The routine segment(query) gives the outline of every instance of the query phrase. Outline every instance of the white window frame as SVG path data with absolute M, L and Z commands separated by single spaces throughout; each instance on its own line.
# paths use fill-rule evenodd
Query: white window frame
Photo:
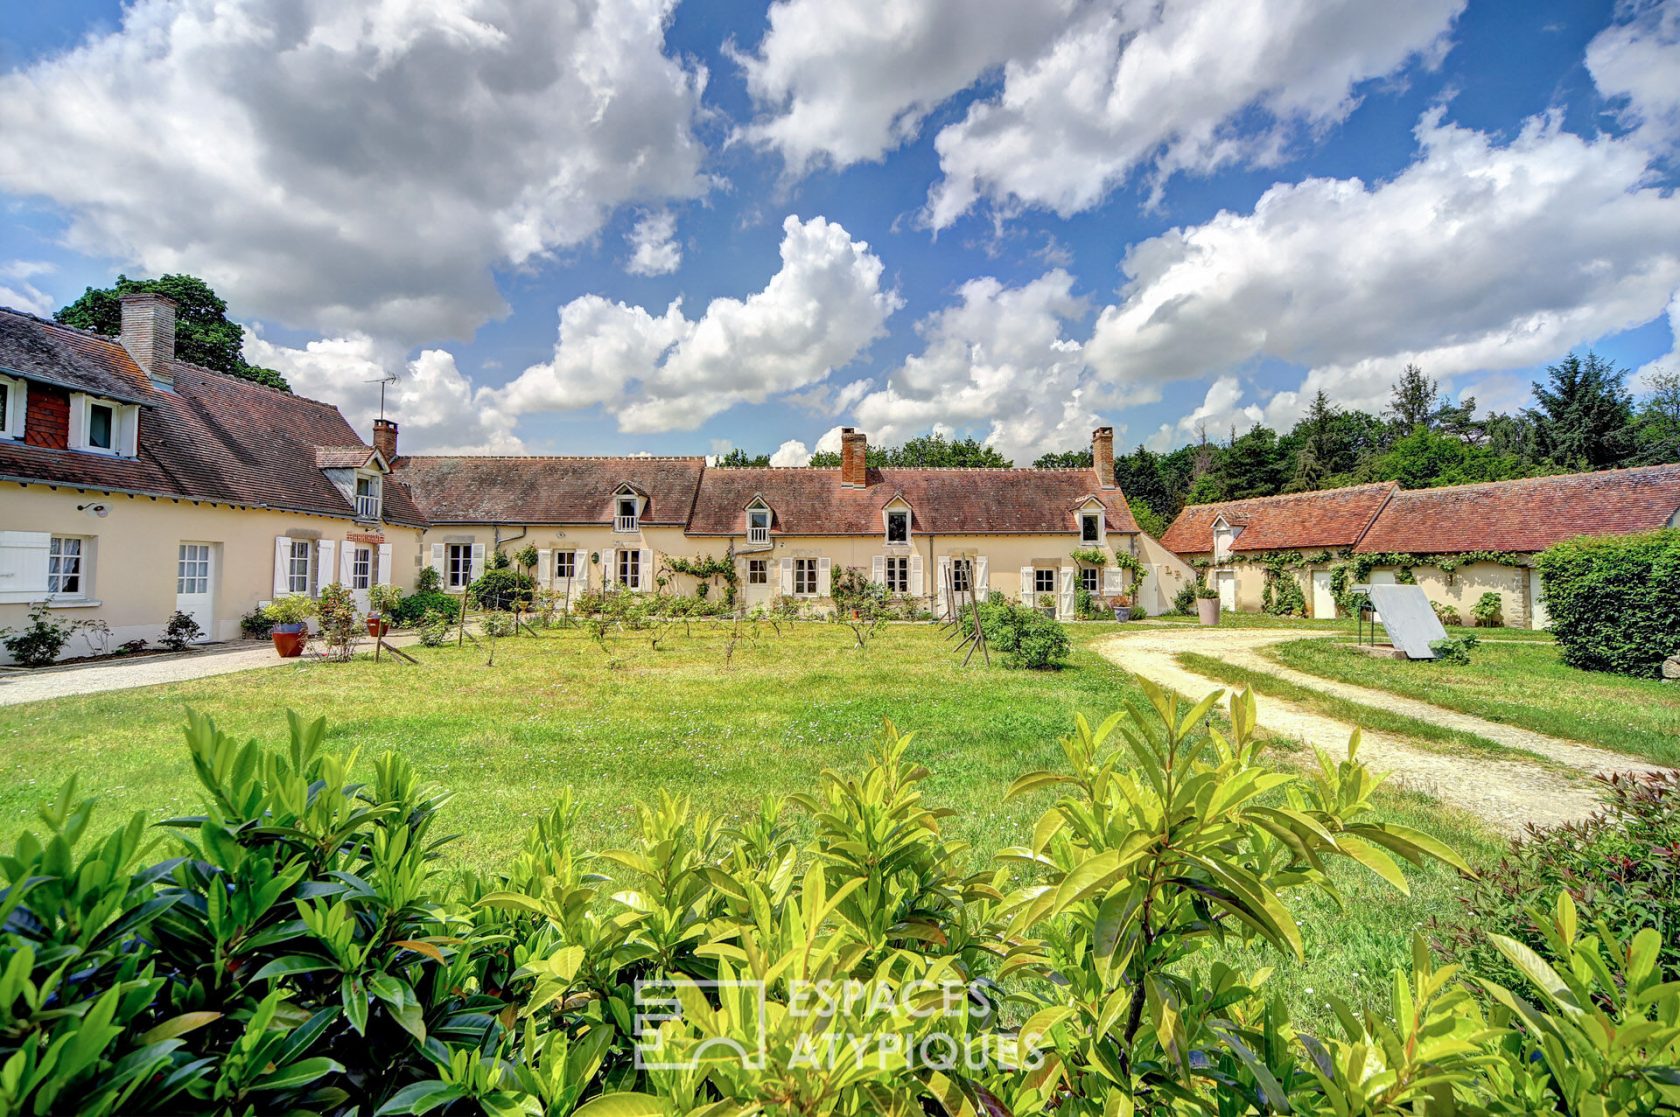
M 554 552 L 554 569 L 553 578 L 557 581 L 568 581 L 577 578 L 577 562 L 578 552 L 570 549 L 561 549 Z
M 350 587 L 353 591 L 364 591 L 370 589 L 374 582 L 374 566 L 373 549 L 366 545 L 359 544 L 351 546 Z
M 445 557 L 445 588 L 452 590 L 464 590 L 472 583 L 472 544 L 458 543 L 446 544 Z
M 1078 576 L 1079 580 L 1078 587 L 1084 589 L 1092 595 L 1097 596 L 1101 594 L 1101 568 L 1087 564 L 1080 567 Z
M 4 411 L 0 418 L 0 439 L 23 439 L 26 428 L 27 402 L 27 387 L 25 381 L 0 375 L 0 410 Z
M 793 563 L 793 595 L 800 597 L 815 597 L 818 593 L 818 578 L 819 560 L 815 558 L 794 558 Z
M 199 595 L 210 593 L 210 543 L 180 543 L 178 547 L 177 570 L 177 595 Z M 189 563 L 193 572 L 188 573 Z
M 772 516 L 769 508 L 762 505 L 756 505 L 748 508 L 748 542 L 753 543 L 765 543 L 769 541 L 769 536 Z
M 129 458 L 137 456 L 138 417 L 139 407 L 106 398 L 79 393 L 71 393 L 70 401 L 69 443 L 72 450 L 105 456 Z M 109 409 L 111 413 L 111 447 L 102 447 L 92 444 L 90 437 L 92 410 L 94 406 Z
M 967 594 L 973 592 L 975 569 L 975 559 L 965 556 L 954 556 L 950 561 L 950 576 L 952 592 L 956 594 Z
M 635 494 L 625 492 L 615 493 L 614 531 L 618 533 L 636 533 L 639 529 L 640 500 Z M 630 510 L 628 514 L 624 514 L 627 503 Z
M 357 473 L 355 480 L 355 514 L 357 519 L 366 520 L 377 520 L 381 518 L 382 504 L 382 488 L 381 479 L 378 474 Z M 365 496 L 361 490 L 364 483 L 368 486 L 368 492 Z
M 884 585 L 889 593 L 908 594 L 910 582 L 910 558 L 906 555 L 888 555 L 884 561 Z
M 1056 586 L 1057 569 L 1053 567 L 1034 567 L 1034 595 L 1047 594 L 1054 596 L 1057 591 Z
M 313 540 L 302 538 L 288 538 L 285 573 L 287 593 L 293 595 L 308 595 L 311 590 L 311 569 L 314 558 L 315 545 Z
M 769 585 L 768 559 L 749 559 L 747 581 L 749 585 Z
M 895 508 L 884 510 L 884 540 L 889 545 L 909 545 L 911 532 L 911 515 L 909 509 Z M 893 539 L 893 522 L 896 517 L 902 517 L 903 529 L 903 537 L 899 539 Z
M 1081 544 L 1101 545 L 1104 541 L 1103 514 L 1096 510 L 1086 510 L 1081 512 L 1080 527 L 1080 538 Z
M 86 561 L 89 555 L 88 539 L 84 537 L 60 535 L 51 535 L 49 541 L 46 591 L 49 598 L 78 599 L 87 597 L 90 572 Z M 65 583 L 72 578 L 77 582 L 74 589 L 65 588 Z
M 639 589 L 641 585 L 641 549 L 631 547 L 618 549 L 615 563 L 616 569 L 616 582 L 631 589 Z

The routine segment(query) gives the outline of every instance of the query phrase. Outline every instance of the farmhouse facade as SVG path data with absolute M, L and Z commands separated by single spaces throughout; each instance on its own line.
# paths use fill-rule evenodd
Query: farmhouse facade
M 1257 611 L 1280 598 L 1280 582 L 1287 581 L 1310 617 L 1335 616 L 1338 576 L 1345 583 L 1351 574 L 1379 584 L 1409 579 L 1424 588 L 1431 601 L 1457 611 L 1466 621 L 1483 594 L 1498 594 L 1504 624 L 1542 629 L 1548 622 L 1534 557 L 1553 544 L 1582 536 L 1635 533 L 1680 526 L 1680 463 L 1420 490 L 1402 490 L 1390 483 L 1185 507 L 1161 541 L 1203 572 L 1228 609 Z
M 402 456 L 396 423 L 378 419 L 366 444 L 334 407 L 193 366 L 174 356 L 175 305 L 161 294 L 125 296 L 120 336 L 113 339 L 0 308 L 0 628 L 21 628 L 34 607 L 102 623 L 104 631 L 67 655 L 156 638 L 176 610 L 192 615 L 209 641 L 236 637 L 243 616 L 279 595 L 312 595 L 334 581 L 351 589 L 365 609 L 373 585 L 412 589 L 423 566 L 436 568 L 446 588 L 459 593 L 484 570 L 489 553 L 535 547 L 539 585 L 571 594 L 618 585 L 652 592 L 668 559 L 724 558 L 734 563 L 746 605 L 790 597 L 822 608 L 837 574 L 850 567 L 937 612 L 957 594 L 998 592 L 1070 615 L 1081 587 L 1099 596 L 1138 594 L 1146 611 L 1161 612 L 1193 572 L 1140 530 L 1113 479 L 1112 429 L 1093 432 L 1093 469 L 869 469 L 863 432 L 846 431 L 839 469 L 720 469 L 699 458 Z M 1135 559 L 1096 564 L 1074 556 L 1094 549 Z M 1125 566 L 1148 571 L 1142 585 Z

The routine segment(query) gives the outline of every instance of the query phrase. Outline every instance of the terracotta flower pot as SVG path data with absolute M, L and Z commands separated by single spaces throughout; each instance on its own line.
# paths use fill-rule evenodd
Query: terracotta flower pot
M 1213 626 L 1218 624 L 1220 615 L 1220 602 L 1218 598 L 1197 598 L 1199 622 L 1204 626 Z
M 381 617 L 374 615 L 369 615 L 366 619 L 366 628 L 369 636 L 373 638 L 379 638 L 389 633 L 389 624 Z
M 271 632 L 271 638 L 279 656 L 283 658 L 292 658 L 301 655 L 308 638 L 307 626 L 300 624 L 283 624 L 274 626 Z

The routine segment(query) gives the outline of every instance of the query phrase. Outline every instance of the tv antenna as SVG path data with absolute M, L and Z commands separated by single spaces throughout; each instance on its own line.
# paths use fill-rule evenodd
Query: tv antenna
M 379 417 L 382 421 L 385 417 L 385 401 L 386 387 L 399 381 L 400 377 L 394 374 L 390 374 L 381 378 L 363 381 L 367 383 L 378 383 L 380 387 L 380 400 Z

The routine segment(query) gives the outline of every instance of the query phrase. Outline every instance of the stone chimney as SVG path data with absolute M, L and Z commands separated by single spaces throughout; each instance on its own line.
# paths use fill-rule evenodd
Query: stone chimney
M 398 426 L 394 421 L 382 418 L 378 418 L 373 421 L 373 445 L 389 465 L 397 458 Z
M 841 483 L 843 487 L 860 488 L 867 487 L 867 435 L 850 427 L 843 427 L 840 432 L 841 442 Z
M 1100 489 L 1109 489 L 1116 488 L 1114 460 L 1114 443 L 1113 427 L 1103 426 L 1094 430 L 1092 436 L 1093 469 L 1097 477 Z
M 164 295 L 151 292 L 138 292 L 121 296 L 121 325 L 119 339 L 126 351 L 158 386 L 172 388 L 174 378 L 172 365 L 175 355 L 175 328 L 177 303 Z

